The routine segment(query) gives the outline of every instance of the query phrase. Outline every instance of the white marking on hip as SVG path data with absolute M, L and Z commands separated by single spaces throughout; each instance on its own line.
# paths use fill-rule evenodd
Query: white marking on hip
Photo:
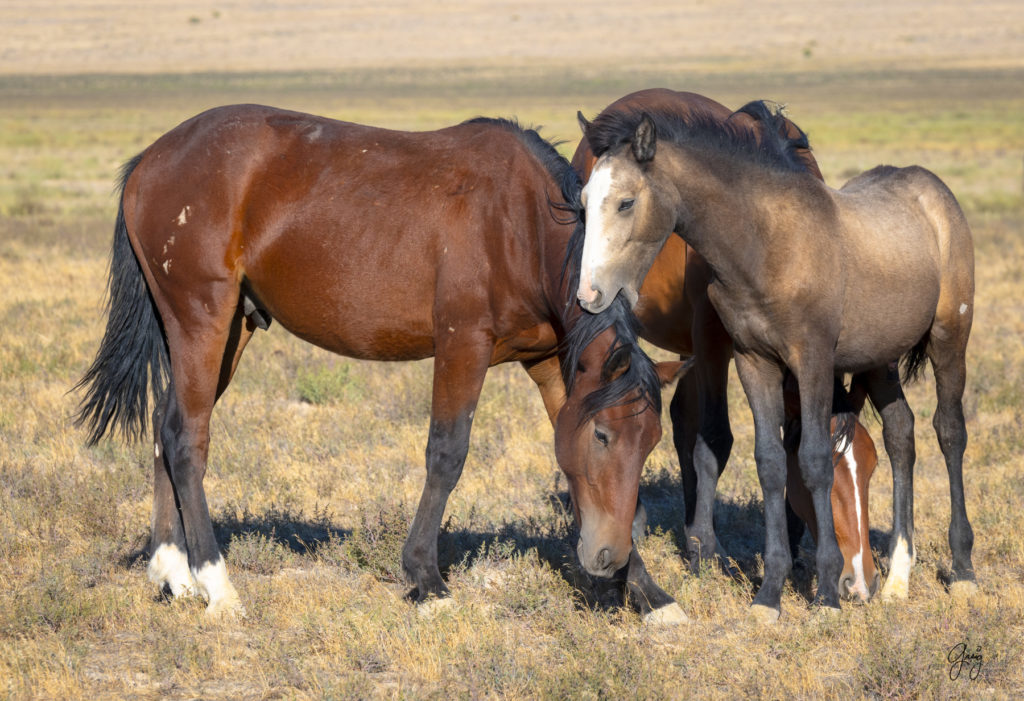
M 154 450 L 155 458 L 159 458 L 160 456 L 160 447 L 159 443 L 154 443 Z
M 179 214 L 177 218 L 177 224 L 179 227 L 183 226 L 188 222 L 188 218 L 191 214 L 191 206 L 185 205 Z
M 168 259 L 163 262 L 162 266 L 165 273 L 165 274 L 169 275 L 169 271 L 171 266 L 172 259 Z
M 152 555 L 147 570 L 149 580 L 161 588 L 166 584 L 169 588 L 173 597 L 190 596 L 196 594 L 186 555 L 174 544 L 162 543 Z
M 968 304 L 964 303 L 962 303 L 959 307 L 959 312 L 961 315 L 965 314 L 968 309 Z

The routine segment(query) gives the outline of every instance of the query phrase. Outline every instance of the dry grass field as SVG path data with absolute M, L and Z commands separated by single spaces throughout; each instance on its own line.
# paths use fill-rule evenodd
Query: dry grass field
M 405 0 L 371 3 L 222 3 L 182 9 L 180 3 L 107 3 L 71 0 L 41 10 L 28 1 L 3 4 L 0 52 L 0 698 L 743 698 L 1020 698 L 1024 696 L 1024 11 L 1018 2 L 868 2 L 856 14 L 791 0 L 762 8 L 734 2 L 646 3 L 643 10 L 600 1 L 588 15 L 581 4 L 442 2 L 430 13 Z M 145 576 L 151 493 L 151 446 L 106 441 L 91 449 L 70 421 L 78 396 L 67 393 L 91 362 L 102 332 L 106 267 L 116 203 L 111 188 L 119 165 L 185 118 L 216 104 L 253 101 L 402 129 L 431 129 L 481 114 L 518 117 L 574 148 L 576 109 L 591 115 L 625 92 L 657 85 L 697 91 L 734 106 L 759 97 L 778 99 L 807 131 L 828 181 L 834 185 L 878 163 L 921 164 L 940 175 L 960 198 L 976 236 L 977 294 L 965 406 L 970 437 L 965 472 L 980 592 L 967 602 L 947 594 L 949 497 L 944 465 L 931 426 L 935 390 L 929 375 L 907 392 L 917 417 L 916 522 L 918 557 L 907 602 L 846 606 L 837 617 L 823 617 L 807 606 L 814 551 L 809 538 L 776 626 L 758 627 L 744 617 L 758 580 L 764 533 L 749 414 L 736 381 L 729 395 L 737 440 L 716 508 L 720 537 L 747 579 L 738 583 L 713 570 L 692 577 L 680 557 L 682 503 L 670 428 L 647 464 L 641 491 L 651 517 L 642 552 L 655 579 L 681 603 L 692 623 L 676 628 L 647 627 L 630 609 L 612 606 L 578 571 L 549 424 L 532 383 L 518 366 L 494 368 L 484 386 L 464 476 L 449 503 L 439 549 L 455 605 L 425 617 L 406 601 L 398 557 L 423 481 L 431 364 L 384 364 L 345 360 L 303 344 L 276 326 L 256 337 L 213 417 L 208 492 L 215 528 L 248 614 L 243 620 L 208 620 L 199 600 L 163 602 Z M 876 557 L 886 552 L 891 515 L 891 470 L 881 456 L 869 504 Z M 981 651 L 981 667 L 952 674 L 948 651 L 961 642 Z M 880 425 L 867 421 L 880 446 Z

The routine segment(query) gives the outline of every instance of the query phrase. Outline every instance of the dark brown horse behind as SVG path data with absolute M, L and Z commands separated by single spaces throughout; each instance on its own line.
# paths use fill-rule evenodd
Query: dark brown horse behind
M 586 570 L 604 577 L 629 564 L 631 575 L 645 576 L 630 537 L 642 464 L 660 436 L 660 386 L 656 368 L 637 347 L 634 323 L 624 302 L 596 320 L 580 312 L 562 276 L 565 249 L 574 227 L 559 211 L 580 189 L 570 164 L 536 133 L 504 120 L 481 119 L 433 132 L 407 134 L 261 106 L 243 105 L 215 109 L 191 118 L 159 139 L 125 167 L 111 264 L 109 320 L 97 358 L 80 384 L 88 388 L 79 416 L 95 443 L 112 425 L 139 436 L 146 428 L 147 375 L 156 394 L 153 527 L 149 576 L 176 596 L 197 591 L 208 600 L 210 614 L 241 609 L 215 540 L 202 482 L 207 465 L 210 415 L 256 329 L 276 320 L 301 339 L 349 357 L 380 360 L 435 358 L 426 483 L 401 559 L 417 600 L 448 593 L 437 566 L 437 537 L 446 502 L 462 471 L 478 397 L 488 366 L 520 360 L 539 384 L 562 381 L 543 372 L 559 351 L 559 341 L 572 331 L 563 375 L 572 392 L 556 423 L 556 453 L 568 479 L 581 530 L 578 552 Z M 670 600 L 648 580 L 642 592 L 658 606 Z M 547 402 L 552 418 L 561 399 Z

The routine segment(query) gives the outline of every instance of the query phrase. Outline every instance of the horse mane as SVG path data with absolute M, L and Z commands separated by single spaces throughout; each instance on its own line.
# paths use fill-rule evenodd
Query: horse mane
M 588 143 L 596 157 L 630 143 L 642 119 L 646 116 L 653 121 L 657 138 L 687 147 L 714 151 L 777 171 L 788 172 L 810 172 L 807 163 L 799 150 L 809 151 L 810 147 L 806 134 L 796 125 L 786 120 L 781 106 L 760 99 L 746 104 L 725 120 L 721 120 L 704 110 L 695 110 L 685 115 L 675 111 L 626 109 L 603 112 L 592 121 L 586 133 Z M 754 119 L 760 126 L 760 131 L 733 119 L 737 114 L 744 114 Z M 789 136 L 789 125 L 795 128 L 796 136 Z
M 630 362 L 628 370 L 612 382 L 584 398 L 580 423 L 587 421 L 605 408 L 634 401 L 644 401 L 644 408 L 650 407 L 658 414 L 661 410 L 661 382 L 654 363 L 639 346 L 641 324 L 621 291 L 608 308 L 597 314 L 582 312 L 571 326 L 563 341 L 563 359 L 561 367 L 567 396 L 571 395 L 582 352 L 606 329 L 614 327 L 615 339 L 605 355 L 605 364 L 619 348 L 624 346 L 630 349 Z M 562 268 L 563 289 L 571 291 L 566 303 L 567 311 L 576 302 L 572 293 L 578 286 L 585 230 L 578 190 L 573 205 L 578 214 L 574 231 L 570 238 Z M 641 393 L 637 399 L 629 399 L 630 395 L 637 390 Z
M 626 297 L 620 292 L 608 308 L 597 314 L 582 312 L 568 331 L 563 342 L 561 367 L 567 396 L 571 396 L 583 351 L 607 328 L 614 329 L 615 339 L 606 352 L 602 364 L 602 371 L 620 348 L 627 348 L 630 355 L 628 369 L 615 379 L 589 394 L 583 399 L 580 426 L 608 407 L 640 402 L 639 413 L 648 408 L 660 415 L 661 407 L 661 382 L 654 363 L 639 346 L 640 323 L 630 307 Z
M 568 160 L 558 152 L 557 147 L 566 142 L 562 141 L 551 142 L 540 135 L 539 128 L 523 127 L 515 118 L 496 118 L 479 116 L 465 121 L 463 124 L 486 124 L 499 127 L 516 135 L 520 141 L 527 149 L 545 168 L 554 180 L 560 187 L 566 179 L 568 170 L 574 172 Z
M 644 408 L 651 407 L 659 414 L 661 409 L 661 385 L 654 363 L 639 346 L 640 323 L 621 294 L 609 308 L 597 314 L 582 312 L 574 314 L 562 343 L 561 365 L 567 396 L 572 394 L 582 352 L 605 330 L 614 327 L 615 339 L 605 355 L 604 363 L 621 347 L 629 347 L 630 361 L 628 369 L 620 376 L 584 398 L 580 424 L 584 423 L 606 408 L 635 401 L 644 401 Z M 575 300 L 574 290 L 578 279 L 584 232 L 581 198 L 582 182 L 570 162 L 557 151 L 558 142 L 553 143 L 543 138 L 535 128 L 523 128 L 516 119 L 477 117 L 463 123 L 493 125 L 513 133 L 534 157 L 543 165 L 560 189 L 563 202 L 549 201 L 549 206 L 563 215 L 554 217 L 560 224 L 575 224 L 562 269 L 562 289 L 569 290 L 562 316 L 568 318 Z M 568 286 L 564 285 L 567 269 L 570 273 Z M 641 397 L 632 398 L 638 389 Z

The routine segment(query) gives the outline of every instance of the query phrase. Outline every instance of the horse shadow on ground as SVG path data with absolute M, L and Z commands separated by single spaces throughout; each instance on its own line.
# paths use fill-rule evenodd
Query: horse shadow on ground
M 256 514 L 245 511 L 213 520 L 214 532 L 230 567 L 258 574 L 271 574 L 286 567 L 320 562 L 350 570 L 369 571 L 385 583 L 405 584 L 400 554 L 412 520 L 412 509 L 402 504 L 380 503 L 364 506 L 351 525 L 342 526 L 325 510 L 316 509 L 312 514 L 275 509 Z M 557 485 L 543 496 L 552 510 L 548 518 L 531 518 L 496 524 L 484 521 L 473 512 L 460 521 L 450 516 L 442 525 L 438 545 L 439 567 L 446 580 L 456 570 L 465 571 L 482 561 L 534 555 L 570 585 L 580 608 L 611 609 L 627 605 L 624 570 L 611 580 L 591 577 L 579 565 L 575 547 L 579 534 L 573 519 L 569 495 Z M 718 538 L 726 550 L 736 578 L 749 584 L 753 597 L 763 575 L 764 511 L 759 495 L 716 500 L 715 521 Z M 646 511 L 646 533 L 664 533 L 670 537 L 680 557 L 687 561 L 684 500 L 680 481 L 665 471 L 644 479 L 638 496 Z M 815 582 L 814 541 L 805 533 L 791 576 L 792 587 L 809 602 L 813 599 Z M 149 534 L 140 534 L 122 550 L 117 562 L 125 569 L 142 568 L 149 559 Z M 888 552 L 889 533 L 871 529 L 870 542 L 878 563 L 878 553 Z
M 765 540 L 765 531 L 763 502 L 759 493 L 729 498 L 720 497 L 716 500 L 714 520 L 717 536 L 725 550 L 735 578 L 749 583 L 751 596 L 755 594 L 763 579 L 763 551 Z M 667 472 L 663 471 L 643 482 L 639 496 L 648 511 L 647 530 L 652 532 L 658 529 L 670 535 L 681 557 L 689 563 L 685 529 L 685 507 L 681 483 Z M 800 542 L 790 577 L 790 585 L 808 602 L 813 601 L 816 584 L 815 541 L 806 530 Z M 890 532 L 870 528 L 869 539 L 873 557 L 884 575 L 887 571 L 888 559 L 883 553 L 889 553 Z

